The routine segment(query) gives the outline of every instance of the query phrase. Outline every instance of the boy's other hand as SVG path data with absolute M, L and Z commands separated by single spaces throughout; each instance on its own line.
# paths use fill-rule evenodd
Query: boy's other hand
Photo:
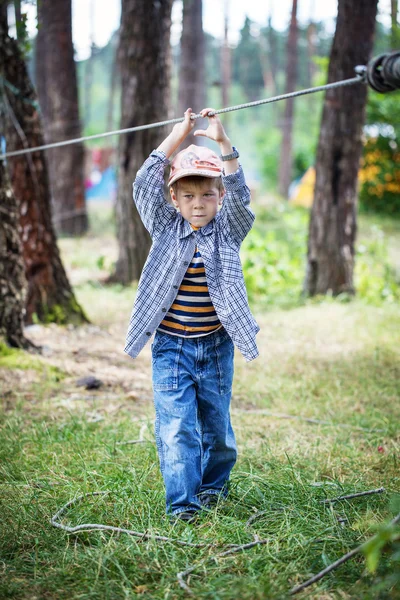
M 174 126 L 173 131 L 176 136 L 183 141 L 187 136 L 191 132 L 195 125 L 195 119 L 191 119 L 192 112 L 192 108 L 188 108 L 184 114 L 184 121 L 178 123 Z
M 196 130 L 194 133 L 195 136 L 203 136 L 215 141 L 220 144 L 230 141 L 218 116 L 216 115 L 209 116 L 209 113 L 214 113 L 216 109 L 210 108 L 204 108 L 200 113 L 203 118 L 208 118 L 209 122 L 208 128 L 205 130 Z

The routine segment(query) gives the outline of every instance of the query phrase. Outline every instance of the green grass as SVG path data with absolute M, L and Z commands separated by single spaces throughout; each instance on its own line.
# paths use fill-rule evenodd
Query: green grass
M 18 361 L 1 365 L 0 374 L 19 373 L 22 380 L 1 393 L 0 435 L 0 598 L 29 599 L 120 599 L 131 598 L 178 599 L 188 597 L 177 581 L 177 573 L 199 562 L 199 567 L 186 580 L 196 598 L 222 600 L 287 599 L 289 590 L 370 537 L 400 511 L 400 349 L 399 345 L 400 315 L 398 301 L 358 299 L 343 303 L 328 298 L 294 304 L 291 310 L 283 309 L 280 301 L 255 314 L 262 328 L 258 337 L 260 358 L 249 364 L 236 355 L 232 416 L 240 457 L 233 471 L 229 499 L 214 511 L 204 514 L 197 525 L 170 524 L 164 513 L 164 493 L 153 436 L 153 415 L 150 380 L 137 379 L 147 402 L 127 401 L 123 392 L 116 386 L 118 411 L 108 412 L 109 400 L 102 390 L 76 405 L 61 402 L 71 391 L 68 380 L 43 368 L 27 395 Z M 115 330 L 120 346 L 134 295 L 134 286 L 125 289 L 96 283 L 100 271 L 97 250 L 104 254 L 105 243 L 90 237 L 74 250 L 67 239 L 61 243 L 69 272 L 76 275 L 76 293 L 95 324 Z M 317 600 L 350 599 L 386 600 L 399 598 L 400 544 L 394 540 L 379 557 L 376 573 L 367 569 L 366 556 L 358 555 L 297 596 Z M 67 502 L 85 493 L 108 491 L 107 495 L 88 497 L 68 509 L 62 519 L 63 524 L 102 523 L 212 546 L 191 548 L 108 532 L 95 531 L 70 534 L 50 526 L 50 518 Z M 268 543 L 221 559 L 205 561 L 229 545 L 251 542 L 255 533 Z M 384 486 L 386 492 L 327 505 L 321 500 Z M 149 371 L 147 353 L 129 364 L 133 390 L 138 375 Z M 287 246 L 291 233 L 275 212 L 267 226 L 281 232 L 277 239 Z M 138 438 L 144 423 L 146 444 L 118 444 Z M 374 223 L 366 218 L 361 225 L 366 240 Z M 101 413 L 103 420 L 90 423 L 89 410 Z M 245 524 L 258 510 L 262 513 L 249 527 Z M 400 240 L 395 227 L 391 233 L 395 248 Z M 0 361 L 17 355 L 0 351 Z M 53 335 L 64 330 L 53 325 Z M 259 225 L 268 229 L 264 218 Z

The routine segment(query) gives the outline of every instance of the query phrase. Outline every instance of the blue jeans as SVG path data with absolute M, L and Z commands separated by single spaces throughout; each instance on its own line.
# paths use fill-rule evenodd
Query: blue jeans
M 236 444 L 229 413 L 233 375 L 233 343 L 226 330 L 222 329 L 207 336 L 195 338 L 185 338 L 157 332 L 152 347 L 153 383 L 155 411 L 155 433 L 161 471 L 165 484 L 167 513 L 177 514 L 186 510 L 199 510 L 201 494 L 221 494 L 226 496 L 229 476 L 237 457 Z

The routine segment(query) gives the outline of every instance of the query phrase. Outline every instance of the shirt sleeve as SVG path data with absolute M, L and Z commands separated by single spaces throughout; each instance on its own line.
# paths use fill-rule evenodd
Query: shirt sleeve
M 228 227 L 231 235 L 236 242 L 240 245 L 250 230 L 254 222 L 255 217 L 254 213 L 250 207 L 250 190 L 246 184 L 243 171 L 240 164 L 238 170 L 231 174 L 222 177 L 226 192 L 220 213 L 223 221 Z
M 160 151 L 154 150 L 146 160 L 137 173 L 133 186 L 133 198 L 142 221 L 144 225 L 152 237 L 155 237 L 165 229 L 176 216 L 176 211 L 166 200 L 164 194 L 164 171 L 169 162 L 164 152 Z

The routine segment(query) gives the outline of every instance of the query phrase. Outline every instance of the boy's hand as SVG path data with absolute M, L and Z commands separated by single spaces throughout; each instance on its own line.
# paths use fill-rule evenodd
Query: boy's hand
M 182 142 L 192 130 L 195 124 L 195 119 L 191 119 L 192 108 L 188 108 L 184 114 L 184 121 L 176 124 L 173 128 L 173 132 L 177 137 Z
M 195 124 L 195 120 L 190 118 L 192 113 L 192 109 L 188 108 L 184 114 L 184 120 L 176 124 L 173 128 L 171 132 L 159 146 L 157 150 L 164 152 L 168 159 L 178 147 L 185 139 L 192 130 Z
M 203 118 L 206 117 L 209 119 L 209 124 L 207 130 L 197 130 L 194 132 L 194 136 L 204 136 L 218 143 L 220 149 L 221 155 L 230 155 L 233 151 L 230 139 L 228 137 L 218 116 L 217 115 L 209 116 L 209 113 L 214 113 L 216 109 L 210 108 L 205 108 L 200 113 Z M 224 162 L 224 170 L 225 176 L 236 172 L 239 167 L 238 159 L 232 159 Z
M 207 130 L 196 130 L 194 133 L 195 136 L 204 136 L 218 143 L 218 144 L 222 144 L 228 141 L 229 143 L 229 139 L 218 116 L 217 115 L 209 116 L 208 117 L 209 113 L 215 112 L 215 109 L 211 108 L 204 108 L 200 113 L 203 118 L 209 118 L 209 124 Z

